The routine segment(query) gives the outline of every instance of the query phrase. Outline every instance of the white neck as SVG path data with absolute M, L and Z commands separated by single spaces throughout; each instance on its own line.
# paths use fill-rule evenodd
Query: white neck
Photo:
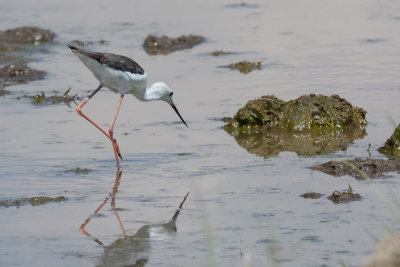
M 142 96 L 143 101 L 148 101 L 161 100 L 163 91 L 162 88 L 163 85 L 160 83 L 153 83 L 151 86 L 144 91 L 143 98 Z

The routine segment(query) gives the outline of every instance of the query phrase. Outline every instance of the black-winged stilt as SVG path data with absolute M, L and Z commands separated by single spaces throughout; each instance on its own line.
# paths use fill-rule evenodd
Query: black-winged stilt
M 173 92 L 169 86 L 163 82 L 158 82 L 153 84 L 147 89 L 147 75 L 143 68 L 133 60 L 127 57 L 110 53 L 93 52 L 82 49 L 72 45 L 67 45 L 91 71 L 100 83 L 100 84 L 82 103 L 77 106 L 76 111 L 95 126 L 111 140 L 113 147 L 118 167 L 120 167 L 119 159 L 118 157 L 122 158 L 116 139 L 112 136 L 115 123 L 123 98 L 125 94 L 132 94 L 141 101 L 146 101 L 161 100 L 167 102 L 173 108 L 184 124 L 188 127 L 186 123 L 178 111 L 172 100 Z M 82 108 L 102 87 L 106 87 L 115 92 L 121 94 L 114 117 L 109 128 L 108 133 L 86 115 L 82 112 Z

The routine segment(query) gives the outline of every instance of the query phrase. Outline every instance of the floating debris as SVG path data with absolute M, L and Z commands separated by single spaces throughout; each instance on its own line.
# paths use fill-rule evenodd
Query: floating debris
M 384 173 L 391 172 L 400 171 L 400 159 L 388 160 L 367 158 L 363 159 L 361 158 L 357 158 L 353 160 L 335 161 L 331 161 L 318 165 L 312 167 L 312 169 L 320 171 L 338 177 L 346 175 L 352 176 L 358 179 L 381 178 L 385 177 Z
M 24 83 L 30 81 L 39 80 L 44 78 L 45 74 L 45 72 L 29 68 L 27 65 L 23 64 L 10 64 L 12 65 L 7 65 L 1 68 L 0 69 L 0 84 L 8 82 L 13 82 Z
M 64 172 L 72 172 L 76 174 L 87 174 L 91 172 L 93 172 L 93 170 L 92 169 L 84 168 L 80 169 L 82 168 L 77 167 L 77 168 L 67 170 Z
M 300 196 L 306 199 L 310 199 L 309 198 L 313 199 L 317 199 L 322 197 L 322 194 L 321 193 L 313 192 L 308 192 L 303 194 Z
M 55 37 L 55 33 L 51 32 L 50 30 L 42 29 L 38 27 L 33 27 L 23 26 L 25 27 L 20 27 L 3 31 L 0 31 L 0 42 L 4 42 L 22 44 L 36 44 L 45 42 L 49 42 L 53 41 Z
M 247 74 L 256 69 L 261 70 L 261 61 L 257 62 L 242 61 L 240 62 L 231 64 L 224 67 L 228 67 L 232 70 L 236 69 L 240 71 L 243 74 Z
M 164 54 L 165 55 L 175 51 L 191 48 L 204 42 L 205 38 L 201 36 L 193 35 L 183 35 L 179 37 L 175 38 L 170 38 L 166 36 L 159 37 L 150 35 L 145 39 L 143 46 L 146 52 L 150 55 Z
M 71 88 L 67 90 L 67 91 L 62 94 L 64 95 L 58 95 L 57 92 L 54 95 L 50 96 L 46 96 L 44 92 L 40 94 L 34 95 L 33 96 L 25 95 L 23 96 L 26 97 L 31 98 L 34 105 L 49 104 L 55 104 L 64 103 L 70 107 L 70 103 L 72 102 L 76 104 L 76 100 L 80 100 L 77 96 L 77 94 L 73 95 L 69 95 Z
M 265 96 L 248 102 L 243 108 L 239 109 L 232 121 L 224 126 L 225 130 L 234 137 L 238 144 L 243 147 L 249 152 L 265 157 L 275 156 L 283 151 L 293 151 L 299 155 L 310 156 L 317 154 L 331 153 L 340 150 L 345 150 L 348 144 L 359 138 L 363 138 L 366 134 L 365 129 L 367 123 L 365 119 L 366 111 L 360 108 L 354 107 L 344 99 L 336 95 L 328 96 L 311 94 L 302 96 L 297 99 L 286 102 L 272 95 Z
M 6 200 L 0 201 L 0 206 L 6 207 L 7 208 L 13 206 L 19 207 L 20 206 L 30 204 L 33 206 L 38 206 L 52 202 L 59 202 L 67 200 L 68 199 L 64 196 L 59 196 L 54 198 L 50 197 L 40 196 L 36 196 L 38 197 L 24 198 L 13 200 Z
M 397 126 L 394 132 L 386 142 L 385 142 L 384 146 L 379 148 L 378 151 L 383 154 L 389 157 L 400 158 L 400 125 L 398 126 Z
M 360 194 L 354 194 L 350 185 L 349 183 L 349 187 L 347 191 L 339 192 L 341 191 L 335 191 L 327 198 L 330 200 L 334 203 L 336 204 L 353 201 L 362 199 Z

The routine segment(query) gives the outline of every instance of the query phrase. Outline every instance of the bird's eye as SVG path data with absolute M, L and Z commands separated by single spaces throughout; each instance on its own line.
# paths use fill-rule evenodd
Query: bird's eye
M 170 91 L 169 96 L 172 96 L 173 94 L 173 92 L 171 92 Z

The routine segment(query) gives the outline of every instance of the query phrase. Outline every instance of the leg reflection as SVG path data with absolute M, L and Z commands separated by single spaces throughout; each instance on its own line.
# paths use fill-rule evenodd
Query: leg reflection
M 115 203 L 116 195 L 120 183 L 122 172 L 118 168 L 114 185 L 112 192 L 105 199 L 95 211 L 93 215 L 88 217 L 80 227 L 79 231 L 84 235 L 93 239 L 97 243 L 104 247 L 104 251 L 96 266 L 144 266 L 148 261 L 151 254 L 151 240 L 166 240 L 177 231 L 176 221 L 189 194 L 189 192 L 187 193 L 175 212 L 172 217 L 168 222 L 161 224 L 148 224 L 143 226 L 133 235 L 127 234 L 118 214 Z M 111 197 L 111 205 L 123 235 L 123 237 L 116 240 L 109 245 L 105 245 L 98 239 L 94 237 L 85 230 L 85 228 L 90 222 L 94 216 L 98 214 L 108 201 Z

